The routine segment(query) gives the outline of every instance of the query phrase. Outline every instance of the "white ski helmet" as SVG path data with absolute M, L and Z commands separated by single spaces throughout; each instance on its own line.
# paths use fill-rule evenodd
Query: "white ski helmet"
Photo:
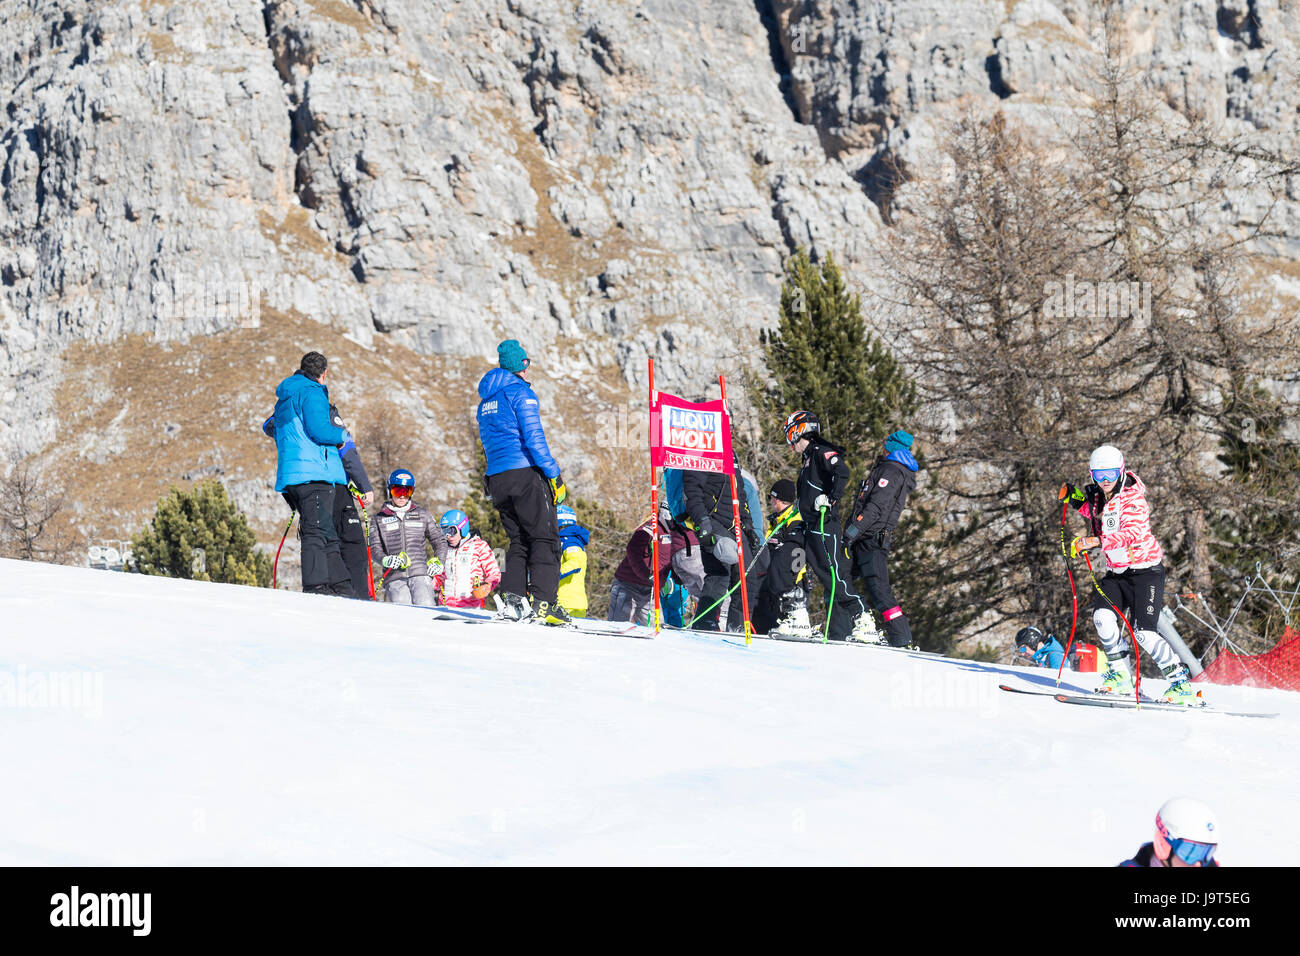
M 1219 840 L 1217 820 L 1212 810 L 1202 802 L 1186 797 L 1176 797 L 1167 801 L 1157 813 L 1154 844 L 1155 856 L 1169 864 L 1171 853 L 1188 865 L 1206 864 L 1212 861 Z
M 1125 466 L 1124 456 L 1117 448 L 1111 445 L 1103 445 L 1098 447 L 1091 453 L 1089 461 L 1089 469 L 1093 471 L 1099 470 L 1118 469 L 1123 470 Z

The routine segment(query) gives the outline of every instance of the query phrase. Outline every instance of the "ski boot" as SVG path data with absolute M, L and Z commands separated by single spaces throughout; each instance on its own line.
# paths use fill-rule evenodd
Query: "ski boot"
M 776 637 L 780 636 L 810 638 L 814 636 L 807 610 L 806 593 L 801 589 L 797 588 L 782 595 L 780 600 L 781 620 L 770 630 L 770 635 Z
M 1121 696 L 1132 696 L 1135 692 L 1135 688 L 1128 664 L 1128 656 L 1123 656 L 1108 660 L 1108 669 L 1103 676 L 1102 682 L 1097 689 L 1097 693 L 1115 694 Z
M 855 623 L 853 630 L 846 638 L 848 642 L 869 644 L 885 646 L 889 646 L 889 642 L 886 636 L 880 632 L 870 611 L 865 609 Z
M 1162 702 L 1194 707 L 1206 706 L 1198 691 L 1192 690 L 1189 670 L 1183 664 L 1176 664 L 1165 671 L 1165 676 L 1171 683 L 1160 699 Z
M 527 598 L 508 592 L 503 592 L 495 597 L 498 609 L 496 617 L 501 620 L 517 622 L 528 620 L 534 616 L 534 610 Z
M 572 625 L 572 618 L 566 610 L 557 604 L 551 605 L 545 601 L 537 601 L 534 607 L 534 615 L 541 623 L 552 626 Z

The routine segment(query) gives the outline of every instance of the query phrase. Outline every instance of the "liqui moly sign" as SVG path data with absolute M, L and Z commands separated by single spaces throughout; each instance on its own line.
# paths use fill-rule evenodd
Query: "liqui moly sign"
M 651 409 L 652 463 L 659 467 L 725 473 L 732 472 L 732 458 L 728 416 L 723 402 L 689 403 L 675 396 L 659 392 Z

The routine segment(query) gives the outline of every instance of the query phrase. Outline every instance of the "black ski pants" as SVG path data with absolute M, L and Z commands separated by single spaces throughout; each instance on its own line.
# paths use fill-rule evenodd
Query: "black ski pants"
M 347 485 L 335 485 L 333 522 L 340 541 L 341 556 L 349 575 L 354 598 L 370 600 L 369 555 L 364 527 L 354 498 Z
M 803 544 L 795 545 L 786 540 L 779 549 L 769 547 L 766 552 L 770 555 L 766 574 L 761 580 L 755 602 L 753 625 L 756 633 L 766 634 L 780 622 L 782 614 L 782 596 L 798 588 L 806 588 L 798 580 L 799 573 L 804 567 L 805 558 Z
M 870 605 L 882 617 L 886 634 L 891 645 L 904 646 L 913 642 L 910 626 L 891 588 L 887 564 L 888 550 L 875 544 L 858 544 L 853 551 L 854 562 L 858 575 L 862 580 Z
M 500 586 L 502 591 L 548 603 L 553 606 L 556 602 L 560 575 L 560 549 L 555 504 L 548 482 L 538 469 L 518 468 L 487 476 L 487 489 L 510 540 Z
M 839 519 L 827 515 L 824 526 L 820 517 L 805 522 L 804 532 L 806 567 L 822 583 L 831 614 L 828 637 L 832 640 L 844 640 L 852 631 L 860 615 L 866 611 L 866 606 L 851 582 L 852 567 L 844 558 Z
M 336 485 L 323 481 L 289 485 L 282 494 L 299 516 L 299 535 L 301 543 L 302 588 L 305 593 L 331 594 L 352 597 L 353 592 L 351 580 L 341 555 L 339 536 L 334 521 Z

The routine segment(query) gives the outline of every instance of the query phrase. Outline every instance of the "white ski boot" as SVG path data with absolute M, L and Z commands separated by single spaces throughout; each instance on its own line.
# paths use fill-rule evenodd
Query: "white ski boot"
M 529 620 L 534 614 L 533 608 L 528 599 L 509 592 L 503 592 L 493 597 L 498 608 L 496 618 L 516 622 Z
M 870 611 L 865 609 L 855 623 L 854 630 L 847 636 L 847 641 L 857 643 L 880 645 L 888 646 L 889 642 L 885 635 L 879 630 Z
M 780 636 L 810 638 L 814 636 L 806 607 L 801 607 L 792 608 L 770 632 L 771 636 Z

